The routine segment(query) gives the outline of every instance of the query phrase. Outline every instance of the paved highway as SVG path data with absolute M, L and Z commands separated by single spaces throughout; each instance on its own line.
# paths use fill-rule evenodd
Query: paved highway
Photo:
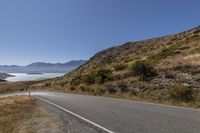
M 175 107 L 162 105 L 145 103 L 141 102 L 135 102 L 127 100 L 121 100 L 110 98 L 91 96 L 72 94 L 65 93 L 47 92 L 34 92 L 31 94 L 43 101 L 53 105 L 65 111 L 75 116 L 73 117 L 78 117 L 89 123 L 99 127 L 103 131 L 121 133 L 200 133 L 200 110 L 181 108 Z

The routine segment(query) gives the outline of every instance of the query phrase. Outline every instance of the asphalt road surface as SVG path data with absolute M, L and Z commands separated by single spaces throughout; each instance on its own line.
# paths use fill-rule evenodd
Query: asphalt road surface
M 99 131 L 104 132 L 129 133 L 200 133 L 200 110 L 181 108 L 177 107 L 154 104 L 145 103 L 141 102 L 135 102 L 127 100 L 121 100 L 110 98 L 91 96 L 71 94 L 66 93 L 46 92 L 32 92 L 32 95 L 45 102 L 47 102 L 56 108 L 60 108 L 61 110 L 65 110 L 66 113 L 71 113 L 75 117 L 80 118 L 80 120 L 87 122 L 96 127 L 100 129 Z

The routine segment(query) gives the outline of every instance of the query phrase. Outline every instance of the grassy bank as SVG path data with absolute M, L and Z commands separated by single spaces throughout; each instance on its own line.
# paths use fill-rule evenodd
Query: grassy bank
M 8 82 L 0 83 L 0 94 L 5 93 L 7 93 L 19 91 L 23 91 L 27 90 L 29 86 L 40 82 L 41 81 L 28 81 L 24 82 L 26 81 L 22 82 L 23 81 L 19 82 Z
M 33 108 L 35 107 L 36 103 L 36 102 L 32 97 L 26 96 L 16 96 L 12 97 L 4 98 L 0 99 L 0 133 L 15 133 L 19 132 L 21 122 L 27 119 L 31 116 Z M 28 128 L 27 131 L 28 133 Z M 26 132 L 25 130 L 24 132 Z

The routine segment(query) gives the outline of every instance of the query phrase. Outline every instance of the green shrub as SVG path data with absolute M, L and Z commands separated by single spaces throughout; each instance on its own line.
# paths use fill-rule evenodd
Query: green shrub
M 86 85 L 90 85 L 95 83 L 95 79 L 94 75 L 90 74 L 86 75 L 85 75 L 83 79 L 83 81 Z
M 132 65 L 131 69 L 133 73 L 134 74 L 139 76 L 144 80 L 150 79 L 155 76 L 157 75 L 156 69 L 152 66 L 146 62 L 144 61 L 138 61 Z
M 117 87 L 120 91 L 121 92 L 127 92 L 128 91 L 128 87 L 126 83 L 127 82 L 122 81 L 120 82 L 118 82 Z
M 44 87 L 50 87 L 51 85 L 51 83 L 50 82 L 46 82 L 44 85 Z
M 115 71 L 121 71 L 125 69 L 126 67 L 126 65 L 122 64 L 118 64 L 114 66 Z
M 112 72 L 110 71 L 112 70 L 106 69 L 98 69 L 96 75 L 96 80 L 97 82 L 102 84 L 107 81 L 111 79 Z
M 115 88 L 116 87 L 111 84 L 107 84 L 106 87 L 107 92 L 111 94 L 118 92 L 117 91 Z
M 70 91 L 74 91 L 76 88 L 74 86 L 70 86 L 69 89 Z
M 81 78 L 82 80 L 81 76 L 77 76 L 73 78 L 70 83 L 71 86 L 78 86 L 81 82 Z
M 112 74 L 111 70 L 103 68 L 94 68 L 91 72 L 83 77 L 83 82 L 88 85 L 95 84 L 93 83 L 98 83 L 102 84 L 105 83 L 105 82 L 110 80 L 112 76 Z
M 130 96 L 137 96 L 138 93 L 137 92 L 135 89 L 130 89 L 129 92 Z
M 80 84 L 79 88 L 81 91 L 82 92 L 86 92 L 87 90 L 87 88 L 85 86 L 81 85 Z
M 110 80 L 112 76 L 112 74 L 111 70 L 103 68 L 96 68 L 92 70 L 90 74 L 92 80 L 93 80 L 97 83 L 104 84 L 102 83 L 106 83 L 105 82 Z
M 156 63 L 163 59 L 167 58 L 170 54 L 171 56 L 172 50 L 168 48 L 164 48 L 162 51 L 156 54 L 150 55 L 148 58 L 149 61 L 153 63 Z
M 191 89 L 181 84 L 174 84 L 176 85 L 172 85 L 168 86 L 167 91 L 168 89 L 168 95 L 172 98 L 176 100 L 187 101 L 189 101 L 194 100 L 195 96 L 194 95 L 194 91 Z
M 97 89 L 96 87 L 95 94 L 96 95 L 101 95 L 99 96 L 103 95 L 105 95 L 103 94 L 107 91 L 106 90 L 100 87 L 98 87 Z

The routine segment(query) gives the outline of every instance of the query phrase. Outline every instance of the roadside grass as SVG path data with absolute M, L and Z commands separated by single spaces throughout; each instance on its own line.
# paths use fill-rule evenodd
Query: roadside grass
M 41 82 L 39 81 L 27 81 L 25 82 L 10 82 L 0 83 L 0 94 L 3 93 L 7 93 L 19 91 L 23 91 L 27 90 L 30 85 L 35 84 Z
M 32 112 L 33 109 L 36 104 L 36 99 L 35 101 L 32 97 L 26 96 L 12 96 L 14 97 L 1 98 L 0 101 L 0 133 L 17 133 L 19 129 L 19 126 L 21 122 L 27 119 L 31 116 Z M 31 131 L 26 131 L 29 132 Z
M 133 90 L 127 90 L 127 91 L 122 93 L 121 90 L 115 89 L 116 90 L 111 89 L 103 88 L 96 86 L 92 86 L 95 88 L 95 87 L 98 89 L 93 89 L 89 88 L 86 85 L 86 89 L 79 90 L 81 89 L 77 88 L 73 88 L 73 90 L 69 89 L 55 89 L 57 88 L 52 89 L 48 89 L 48 91 L 50 91 L 66 93 L 76 94 L 83 95 L 98 96 L 103 97 L 114 98 L 124 100 L 128 100 L 140 102 L 152 103 L 159 104 L 176 106 L 181 107 L 192 108 L 196 109 L 200 109 L 200 93 L 195 94 L 197 95 L 195 100 L 188 101 L 172 99 L 171 97 L 166 94 L 168 96 L 163 96 L 163 94 L 161 93 L 150 92 L 146 93 L 138 93 L 137 91 Z M 81 88 L 83 87 L 82 85 Z M 88 90 L 90 91 L 87 91 Z

